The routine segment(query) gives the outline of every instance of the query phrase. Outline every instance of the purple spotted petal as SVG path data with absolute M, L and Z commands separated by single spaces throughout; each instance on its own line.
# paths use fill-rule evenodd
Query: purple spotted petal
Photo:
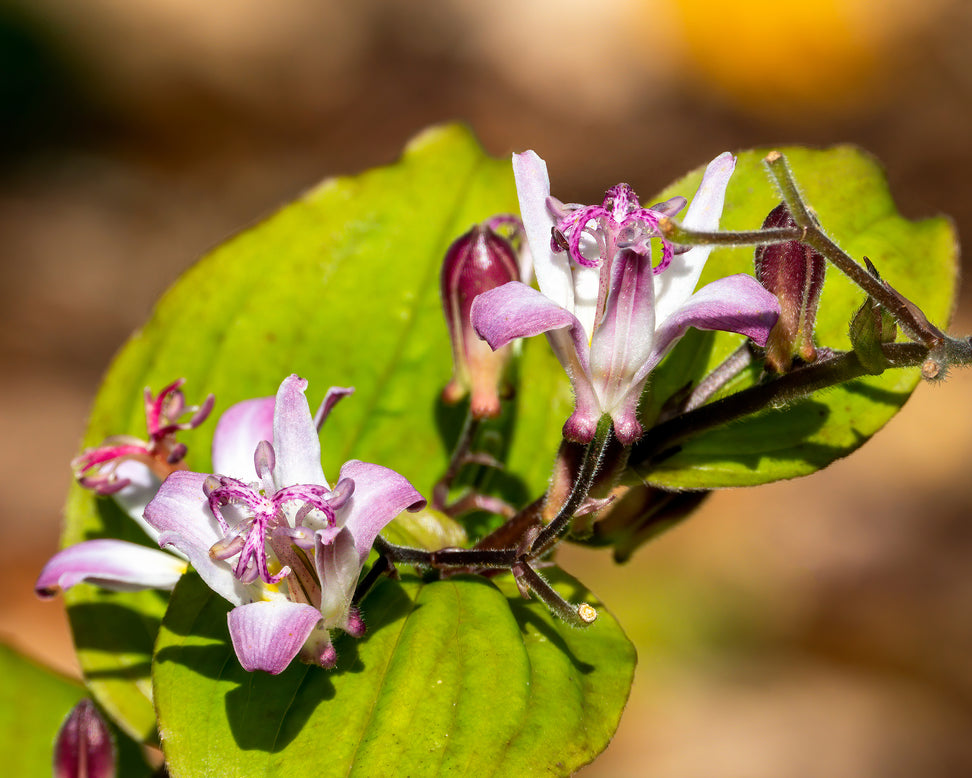
M 589 346 L 582 324 L 574 315 L 560 307 L 541 293 L 519 282 L 512 282 L 477 296 L 472 307 L 472 319 L 475 329 L 495 350 L 518 337 L 528 337 L 545 332 L 555 354 L 570 378 L 575 395 L 575 411 L 565 425 L 564 433 L 571 440 L 586 442 L 592 438 L 601 410 L 594 386 L 589 365 Z
M 552 330 L 569 328 L 574 344 L 574 350 L 578 355 L 586 373 L 588 344 L 581 324 L 574 315 L 538 291 L 520 282 L 510 282 L 479 295 L 472 304 L 471 317 L 475 329 L 488 343 L 495 350 L 518 338 L 529 337 Z
M 317 430 L 304 393 L 308 381 L 292 374 L 282 382 L 277 393 L 273 424 L 276 459 L 274 479 L 278 488 L 298 484 L 314 484 L 327 486 L 321 463 L 321 449 Z
M 273 420 L 275 397 L 265 397 L 243 401 L 233 405 L 222 414 L 215 429 L 212 446 L 212 460 L 214 472 L 233 477 L 246 482 L 252 481 L 254 476 L 254 452 L 259 442 L 265 440 L 273 443 Z
M 633 377 L 652 354 L 655 324 L 654 313 L 654 276 L 650 256 L 625 250 L 616 258 L 612 271 L 612 281 L 603 319 L 593 337 L 591 347 L 591 372 L 604 411 L 611 412 L 623 396 Z
M 82 542 L 64 549 L 51 558 L 44 567 L 35 585 L 37 596 L 48 598 L 79 583 L 85 582 L 113 590 L 130 591 L 148 588 L 171 589 L 186 570 L 186 563 L 171 554 L 124 541 L 109 539 L 99 539 Z
M 280 674 L 296 656 L 321 618 L 320 612 L 312 606 L 302 603 L 295 603 L 283 598 L 273 600 L 256 602 L 234 608 L 228 615 L 229 631 L 235 652 L 242 666 L 248 671 L 263 670 L 272 674 Z
M 176 471 L 164 481 L 158 493 L 145 509 L 145 519 L 159 534 L 160 545 L 173 547 L 185 555 L 209 587 L 232 603 L 238 605 L 253 599 L 246 584 L 236 579 L 229 564 L 210 557 L 210 549 L 224 536 L 210 510 L 203 488 L 207 475 L 186 471 Z
M 636 377 L 636 381 L 645 377 L 684 334 L 689 327 L 705 330 L 718 330 L 739 333 L 751 338 L 759 345 L 765 345 L 766 340 L 779 315 L 779 304 L 775 296 L 766 290 L 750 275 L 738 274 L 720 279 L 705 286 L 689 298 L 683 306 L 662 322 L 656 331 L 652 356 Z
M 356 460 L 350 460 L 342 466 L 339 481 L 350 477 L 354 482 L 354 491 L 342 510 L 338 521 L 349 529 L 353 536 L 359 557 L 359 565 L 363 563 L 381 529 L 404 510 L 415 511 L 425 507 L 426 501 L 407 479 L 394 471 L 385 467 Z

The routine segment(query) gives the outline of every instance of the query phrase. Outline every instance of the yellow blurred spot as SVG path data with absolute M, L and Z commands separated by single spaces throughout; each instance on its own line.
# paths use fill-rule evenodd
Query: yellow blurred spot
M 687 59 L 703 78 L 746 109 L 762 113 L 771 113 L 782 120 L 799 118 L 798 108 L 842 112 L 861 107 L 884 89 L 892 87 L 888 74 L 894 65 L 894 51 L 904 33 L 916 31 L 915 9 L 894 0 L 875 4 L 861 0 L 743 0 L 674 0 L 672 10 L 681 25 Z

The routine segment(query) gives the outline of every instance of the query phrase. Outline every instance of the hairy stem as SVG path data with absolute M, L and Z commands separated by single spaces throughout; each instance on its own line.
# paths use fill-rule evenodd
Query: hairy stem
M 613 429 L 610 417 L 605 415 L 600 420 L 594 438 L 588 446 L 581 467 L 568 497 L 548 524 L 541 529 L 530 550 L 530 557 L 540 556 L 554 545 L 569 528 L 572 518 L 588 495 L 598 472 L 603 464 L 604 456 L 613 438 Z
M 795 369 L 791 372 L 676 416 L 651 428 L 633 448 L 630 461 L 636 468 L 643 468 L 681 442 L 700 433 L 716 428 L 768 408 L 806 397 L 818 390 L 840 384 L 870 374 L 854 352 L 847 352 Z M 929 349 L 919 343 L 888 343 L 881 346 L 888 367 L 921 366 L 929 357 Z M 967 341 L 953 341 L 956 345 L 952 352 L 966 351 L 963 364 L 972 364 L 972 352 Z

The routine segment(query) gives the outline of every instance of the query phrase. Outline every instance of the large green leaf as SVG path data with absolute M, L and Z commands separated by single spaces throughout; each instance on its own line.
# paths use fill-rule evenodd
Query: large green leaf
M 444 470 L 464 410 L 443 408 L 438 395 L 451 374 L 451 351 L 439 301 L 438 274 L 447 245 L 478 220 L 517 209 L 509 162 L 487 158 L 466 129 L 451 127 L 429 131 L 411 143 L 400 162 L 353 177 L 328 180 L 263 223 L 224 243 L 187 272 L 162 298 L 145 327 L 134 334 L 113 363 L 95 402 L 84 444 L 93 446 L 110 434 L 144 435 L 141 388 L 159 389 L 180 376 L 187 379 L 184 389 L 191 403 L 214 391 L 219 411 L 244 398 L 273 394 L 283 377 L 295 371 L 309 380 L 308 398 L 316 405 L 330 384 L 356 387 L 356 396 L 344 401 L 329 418 L 322 437 L 326 472 L 333 477 L 343 461 L 354 457 L 387 465 L 406 475 L 426 496 Z M 82 585 L 68 592 L 69 613 L 82 667 L 98 700 L 133 737 L 151 740 L 155 730 L 148 675 L 152 646 L 168 598 L 157 593 L 109 593 Z M 486 470 L 479 479 L 495 493 L 517 503 L 542 492 L 570 402 L 569 386 L 542 340 L 526 343 L 520 369 L 532 376 L 498 421 L 488 424 L 481 437 L 508 466 L 505 472 Z M 113 503 L 74 487 L 67 502 L 64 544 L 108 535 L 148 542 Z M 213 422 L 180 438 L 189 446 L 188 466 L 207 471 Z
M 601 608 L 597 622 L 582 631 L 566 626 L 541 606 L 521 600 L 509 576 L 496 579 L 458 578 L 424 584 L 416 578 L 381 582 L 364 603 L 370 630 L 363 640 L 339 639 L 339 665 L 331 672 L 296 662 L 279 676 L 242 671 L 225 630 L 228 605 L 191 574 L 178 583 L 159 636 L 154 679 L 160 729 L 170 771 L 174 776 L 341 775 L 564 775 L 592 759 L 609 743 L 627 698 L 635 662 L 634 649 L 612 616 Z M 576 601 L 591 598 L 576 582 L 559 572 L 552 577 L 561 593 Z
M 759 484 L 809 474 L 858 448 L 897 412 L 920 380 L 918 368 L 891 370 L 880 376 L 862 378 L 779 409 L 773 409 L 685 441 L 673 454 L 640 470 L 649 483 L 672 488 L 710 488 Z M 827 231 L 844 250 L 859 261 L 869 256 L 885 279 L 916 302 L 934 323 L 944 326 L 949 318 L 957 283 L 957 242 L 951 223 L 944 217 L 913 222 L 898 215 L 882 171 L 874 159 L 854 147 L 842 146 L 822 151 L 783 148 L 806 199 Z M 692 332 L 652 375 L 652 393 L 646 397 L 644 415 L 652 418 L 666 399 L 690 381 L 697 382 L 736 348 L 742 338 L 729 334 Z M 742 152 L 728 190 L 721 228 L 732 230 L 756 229 L 779 200 L 761 163 L 768 150 Z M 847 326 L 865 295 L 834 267 L 829 265 L 817 319 L 816 343 L 843 351 L 850 348 Z M 732 273 L 753 272 L 753 248 L 715 250 L 708 262 L 701 284 Z M 668 188 L 658 199 L 694 192 L 701 178 L 701 168 Z M 749 370 L 726 388 L 727 393 L 753 384 L 757 374 Z
M 5 774 L 16 776 L 38 776 L 50 774 L 55 740 L 63 721 L 78 701 L 85 696 L 84 687 L 34 663 L 5 645 L 0 645 L 0 752 L 3 756 Z M 132 741 L 113 731 L 119 775 L 130 776 L 147 776 L 150 772 L 139 750 Z

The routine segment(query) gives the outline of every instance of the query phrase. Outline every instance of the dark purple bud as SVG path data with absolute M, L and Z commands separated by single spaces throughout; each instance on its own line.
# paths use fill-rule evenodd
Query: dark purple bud
M 780 304 L 781 314 L 769 337 L 766 348 L 766 363 L 772 369 L 780 373 L 788 371 L 795 356 L 806 362 L 814 362 L 817 356 L 813 341 L 813 332 L 818 304 L 824 281 L 826 263 L 824 257 L 810 247 L 796 241 L 784 243 L 757 247 L 755 253 L 756 277 L 765 288 L 777 296 Z M 784 205 L 780 204 L 770 212 L 763 224 L 763 229 L 793 227 L 797 226 Z
M 477 225 L 454 242 L 447 251 L 441 274 L 441 296 L 453 346 L 454 368 L 453 376 L 443 392 L 443 400 L 451 405 L 471 393 L 470 408 L 474 418 L 496 417 L 500 411 L 500 391 L 506 366 L 510 357 L 510 346 L 493 351 L 477 334 L 471 324 L 470 312 L 473 301 L 479 294 L 519 278 L 517 254 L 508 241 L 485 225 Z
M 116 773 L 116 759 L 114 746 L 110 732 L 91 700 L 83 699 L 71 711 L 62 725 L 55 742 L 53 766 L 53 778 L 113 778 Z

